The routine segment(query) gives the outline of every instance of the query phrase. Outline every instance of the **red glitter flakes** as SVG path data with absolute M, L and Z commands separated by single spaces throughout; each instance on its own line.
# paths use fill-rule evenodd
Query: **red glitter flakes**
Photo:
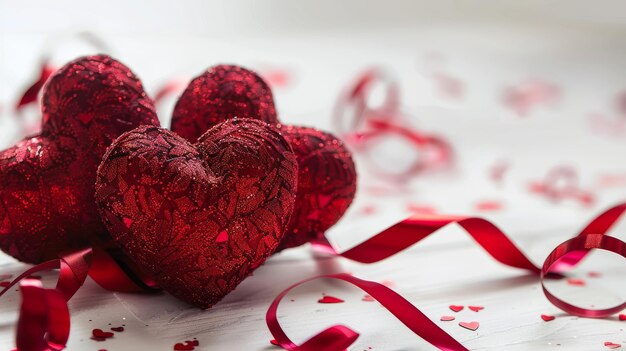
M 609 341 L 605 342 L 604 341 L 604 346 L 610 349 L 614 349 L 621 348 L 622 345 L 620 344 Z
M 199 341 L 195 339 L 191 340 L 187 340 L 183 342 L 185 343 L 176 343 L 173 348 L 173 350 L 178 351 L 190 351 L 195 350 L 195 347 L 199 346 Z
M 98 341 L 103 341 L 114 336 L 114 333 L 110 332 L 106 332 L 100 329 L 93 329 L 92 331 L 92 335 L 91 339 Z
M 343 300 L 333 296 L 325 295 L 327 296 L 323 296 L 323 298 L 318 300 L 318 303 L 326 304 L 330 304 L 341 303 L 346 302 Z
M 582 279 L 574 278 L 570 278 L 566 280 L 569 285 L 576 286 L 585 286 L 586 284 L 586 282 Z
M 560 94 L 560 90 L 555 84 L 541 80 L 527 80 L 515 86 L 507 88 L 504 93 L 504 104 L 519 116 L 524 117 L 531 113 L 532 110 L 537 107 L 549 105 L 555 103 L 558 99 Z
M 477 211 L 487 212 L 488 211 L 495 211 L 502 210 L 504 206 L 502 202 L 501 201 L 493 200 L 484 200 L 477 202 L 474 206 Z

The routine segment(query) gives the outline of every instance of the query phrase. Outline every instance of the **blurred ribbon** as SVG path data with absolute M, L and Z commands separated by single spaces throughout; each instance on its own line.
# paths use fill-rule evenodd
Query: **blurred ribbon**
M 416 214 L 394 225 L 352 248 L 339 253 L 326 239 L 316 243 L 326 251 L 360 263 L 375 263 L 394 255 L 415 244 L 446 226 L 452 223 L 458 224 L 493 258 L 504 265 L 529 271 L 539 276 L 545 294 L 549 301 L 564 311 L 577 316 L 599 318 L 614 314 L 626 308 L 626 302 L 614 307 L 598 310 L 581 308 L 570 304 L 552 295 L 544 285 L 544 278 L 548 276 L 557 277 L 580 262 L 590 250 L 599 249 L 610 251 L 626 258 L 626 243 L 616 238 L 607 236 L 606 233 L 626 210 L 626 202 L 613 207 L 596 217 L 575 237 L 559 245 L 548 257 L 541 268 L 532 263 L 522 251 L 494 224 L 484 219 L 476 217 Z M 465 348 L 426 317 L 421 312 L 402 297 L 381 284 L 358 279 L 345 274 L 313 277 L 294 284 L 276 297 L 267 312 L 266 317 L 268 328 L 280 346 L 287 350 L 296 351 L 314 350 L 341 351 L 353 343 L 359 334 L 347 327 L 339 325 L 333 326 L 319 333 L 301 345 L 297 345 L 288 338 L 277 320 L 277 307 L 281 300 L 292 288 L 315 279 L 324 278 L 342 279 L 366 291 L 416 334 L 441 350 L 460 351 Z
M 422 172 L 447 166 L 451 163 L 453 155 L 452 149 L 448 143 L 442 138 L 424 133 L 411 127 L 400 109 L 400 95 L 398 83 L 386 72 L 378 68 L 373 68 L 360 75 L 354 84 L 348 87 L 340 97 L 335 107 L 334 116 L 335 128 L 356 153 L 364 154 L 368 159 L 367 164 L 371 166 L 376 164 L 372 151 L 378 140 L 395 137 L 407 142 L 417 153 L 418 157 L 408 163 L 408 167 L 401 171 L 389 171 L 383 167 L 370 167 L 372 171 L 382 177 L 396 181 L 403 182 Z M 381 87 L 384 94 L 380 106 L 372 106 L 372 92 Z

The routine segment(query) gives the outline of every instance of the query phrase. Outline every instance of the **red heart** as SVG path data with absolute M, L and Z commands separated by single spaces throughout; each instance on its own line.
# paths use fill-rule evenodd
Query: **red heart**
M 442 321 L 451 321 L 455 320 L 455 317 L 453 316 L 444 316 L 446 315 L 440 317 L 441 322 Z
M 281 125 L 277 118 L 271 90 L 261 77 L 249 70 L 236 66 L 220 65 L 212 68 L 192 80 L 176 104 L 172 118 L 171 129 L 192 143 L 208 129 L 218 123 L 233 117 L 248 117 L 262 120 L 278 126 L 293 149 L 299 165 L 298 184 L 296 203 L 289 227 L 279 249 L 297 246 L 318 238 L 341 218 L 353 200 L 356 190 L 356 171 L 351 155 L 341 140 L 330 134 L 311 128 Z
M 115 335 L 111 332 L 104 332 L 103 330 L 99 329 L 93 329 L 92 332 L 92 337 L 95 339 L 105 339 L 113 337 Z
M 58 252 L 83 246 L 106 237 L 106 231 L 102 225 L 93 199 L 96 170 L 106 149 L 117 136 L 140 125 L 159 125 L 152 101 L 146 95 L 139 80 L 126 66 L 107 56 L 99 55 L 81 58 L 67 64 L 51 77 L 44 89 L 42 108 L 43 120 L 41 133 L 18 142 L 15 146 L 0 152 L 0 199 L 5 205 L 0 207 L 0 248 L 5 252 L 22 261 L 36 263 L 58 257 Z
M 112 327 L 111 330 L 117 332 L 122 332 L 124 331 L 124 327 L 120 326 L 121 327 Z
M 276 129 L 261 121 L 246 119 L 234 119 L 218 125 L 208 131 L 193 145 L 172 132 L 156 127 L 142 127 L 124 134 L 116 140 L 106 153 L 98 172 L 96 183 L 96 201 L 104 222 L 112 236 L 129 258 L 142 270 L 153 276 L 159 286 L 178 298 L 204 308 L 212 306 L 235 287 L 274 252 L 284 234 L 295 200 L 297 164 L 288 144 Z
M 484 309 L 484 307 L 482 306 L 468 306 L 469 309 L 475 312 L 479 312 L 479 311 Z
M 450 305 L 449 307 L 452 311 L 457 312 L 459 312 L 464 309 L 464 306 L 460 305 Z
M 475 321 L 471 321 L 473 322 L 459 322 L 459 326 L 464 327 L 462 328 L 468 329 L 474 331 L 478 329 L 479 327 L 479 322 Z
M 547 321 L 551 321 L 555 319 L 555 316 L 542 314 L 541 317 L 544 321 L 549 322 Z
M 619 320 L 622 321 L 626 321 L 626 314 L 620 314 L 619 316 Z
M 611 342 L 606 342 L 605 341 L 604 346 L 610 349 L 612 349 L 621 348 L 621 344 L 619 344 Z

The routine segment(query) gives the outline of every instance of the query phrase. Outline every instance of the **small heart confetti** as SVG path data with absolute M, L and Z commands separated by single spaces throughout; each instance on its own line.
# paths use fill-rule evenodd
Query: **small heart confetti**
M 602 276 L 603 275 L 599 272 L 593 271 L 588 272 L 588 277 L 594 278 L 598 278 Z
M 619 344 L 607 341 L 607 342 L 604 343 L 604 346 L 610 349 L 612 349 L 621 348 L 621 344 Z
M 362 301 L 368 302 L 372 302 L 376 300 L 373 297 L 369 295 L 365 295 L 362 299 Z
M 99 329 L 93 329 L 92 332 L 92 339 L 95 340 L 100 341 L 104 341 L 105 339 L 113 337 L 115 335 L 111 332 L 104 332 L 103 330 Z
M 452 311 L 457 312 L 461 312 L 459 311 L 463 310 L 464 306 L 460 305 L 450 305 L 449 307 Z
M 9 286 L 10 285 L 10 281 L 3 281 L 1 282 L 0 283 L 0 287 L 5 288 Z
M 274 339 L 272 339 L 271 341 L 270 339 L 270 344 L 277 346 L 279 346 L 278 342 Z
M 468 306 L 469 309 L 475 312 L 479 312 L 479 311 L 484 309 L 484 307 L 482 306 Z
M 541 317 L 544 321 L 548 322 L 554 320 L 555 318 L 555 316 L 542 314 Z
M 183 345 L 183 343 L 178 343 L 174 345 L 174 350 L 177 351 L 190 351 L 194 350 L 196 346 L 199 346 L 199 341 L 194 339 L 195 340 L 186 340 Z
M 124 331 L 124 327 L 120 326 L 121 327 L 115 327 L 109 328 L 113 331 L 118 332 L 122 332 Z
M 626 321 L 626 314 L 620 314 L 619 316 L 619 320 L 622 321 Z
M 455 320 L 455 317 L 453 316 L 449 316 L 443 315 L 445 316 L 441 316 L 440 319 L 442 321 L 451 321 Z
M 585 286 L 586 284 L 584 280 L 575 278 L 571 278 L 566 280 L 569 285 L 578 286 Z
M 318 303 L 328 304 L 339 303 L 343 303 L 344 301 L 344 300 L 331 296 L 327 295 L 323 297 L 324 298 L 318 300 Z
M 475 321 L 471 321 L 473 322 L 459 322 L 459 326 L 460 326 L 466 329 L 473 331 L 477 330 L 479 327 L 479 322 Z

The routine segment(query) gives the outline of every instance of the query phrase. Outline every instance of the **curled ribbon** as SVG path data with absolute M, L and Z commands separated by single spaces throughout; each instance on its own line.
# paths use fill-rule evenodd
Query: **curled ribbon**
M 385 137 L 394 136 L 407 142 L 418 153 L 418 157 L 411 161 L 403 171 L 390 172 L 382 167 L 372 167 L 372 171 L 385 178 L 402 182 L 424 171 L 442 167 L 451 163 L 453 154 L 452 149 L 446 141 L 439 137 L 423 133 L 408 126 L 400 109 L 400 97 L 399 86 L 390 74 L 378 68 L 373 68 L 362 74 L 353 85 L 346 90 L 340 97 L 335 107 L 334 116 L 335 127 L 346 142 L 353 148 L 355 152 L 359 152 L 370 158 L 368 164 L 375 164 L 371 150 L 375 145 L 375 141 Z M 382 87 L 384 94 L 383 102 L 378 106 L 372 106 L 372 91 L 378 87 Z
M 98 248 L 87 248 L 63 255 L 58 259 L 51 260 L 34 266 L 22 273 L 7 285 L 0 293 L 0 297 L 21 280 L 20 288 L 22 301 L 16 333 L 16 346 L 19 351 L 37 351 L 62 350 L 67 342 L 70 330 L 70 315 L 68 307 L 68 301 L 84 283 L 88 275 L 106 290 L 129 292 L 149 292 L 158 290 L 150 280 L 137 276 L 121 261 L 114 258 L 110 253 Z M 26 278 L 36 273 L 59 268 L 59 274 L 55 289 L 43 288 L 40 281 Z
M 548 257 L 541 268 L 532 263 L 520 249 L 494 224 L 482 218 L 474 217 L 416 214 L 394 225 L 354 247 L 343 252 L 337 252 L 326 239 L 316 243 L 328 252 L 362 263 L 374 263 L 394 255 L 415 244 L 449 224 L 455 223 L 461 226 L 489 255 L 502 264 L 531 272 L 539 275 L 543 290 L 549 301 L 567 313 L 583 317 L 605 317 L 616 313 L 626 308 L 626 302 L 614 307 L 600 310 L 586 309 L 572 305 L 558 298 L 548 291 L 544 284 L 544 278 L 551 275 L 556 276 L 575 266 L 593 249 L 606 250 L 626 257 L 626 243 L 616 238 L 607 236 L 606 233 L 626 210 L 626 202 L 609 209 L 594 219 L 575 237 L 559 245 Z M 462 351 L 467 349 L 436 325 L 405 299 L 391 290 L 378 283 L 366 281 L 345 274 L 320 276 L 307 279 L 292 285 L 276 297 L 267 312 L 266 317 L 268 328 L 280 346 L 289 351 L 305 351 L 319 349 L 330 351 L 341 351 L 354 342 L 359 334 L 344 326 L 333 326 L 316 335 L 301 345 L 297 345 L 288 338 L 277 320 L 277 307 L 281 300 L 290 290 L 299 285 L 320 278 L 332 278 L 346 281 L 366 291 L 416 334 L 441 350 L 454 351 Z M 412 313 L 397 313 L 398 309 Z

